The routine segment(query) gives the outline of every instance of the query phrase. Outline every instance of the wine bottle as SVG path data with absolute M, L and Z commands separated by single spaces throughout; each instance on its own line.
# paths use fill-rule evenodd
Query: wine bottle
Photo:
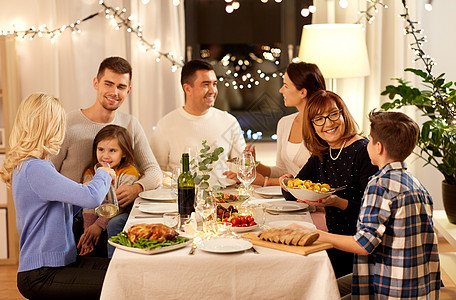
M 178 210 L 181 218 L 185 218 L 190 217 L 191 213 L 195 211 L 194 205 L 195 191 L 195 187 L 193 177 L 189 170 L 189 153 L 182 153 L 182 172 L 179 176 L 178 181 Z

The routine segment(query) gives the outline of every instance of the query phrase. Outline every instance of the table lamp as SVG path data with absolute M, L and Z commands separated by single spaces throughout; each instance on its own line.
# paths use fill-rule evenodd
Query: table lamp
M 342 78 L 359 77 L 363 77 L 370 74 L 370 70 L 364 33 L 361 24 L 311 24 L 303 27 L 299 53 L 299 60 L 309 63 L 315 63 L 320 69 L 324 77 L 330 80 L 330 89 L 335 92 L 335 79 Z

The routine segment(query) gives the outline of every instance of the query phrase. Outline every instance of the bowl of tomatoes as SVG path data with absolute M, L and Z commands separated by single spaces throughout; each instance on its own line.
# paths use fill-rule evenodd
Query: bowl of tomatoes
M 244 232 L 256 229 L 258 227 L 252 215 L 241 215 L 235 207 L 231 205 L 227 208 L 225 208 L 218 204 L 217 209 L 217 221 L 220 223 L 227 223 L 231 225 L 231 230 L 234 232 Z
M 251 196 L 247 195 L 243 195 L 224 192 L 216 192 L 214 196 L 216 200 L 217 205 L 220 205 L 226 208 L 230 206 L 237 207 L 246 201 Z

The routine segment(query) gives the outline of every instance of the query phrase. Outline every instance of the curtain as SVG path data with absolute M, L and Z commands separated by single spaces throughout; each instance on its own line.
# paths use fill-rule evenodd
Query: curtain
M 115 26 L 101 14 L 77 25 L 81 32 L 73 34 L 67 30 L 52 44 L 49 37 L 35 38 L 31 41 L 27 35 L 23 40 L 20 36 L 16 38 L 22 99 L 34 92 L 43 92 L 51 94 L 61 99 L 67 112 L 88 107 L 96 100 L 96 92 L 93 88 L 92 82 L 103 59 L 110 56 L 120 56 L 129 60 L 133 67 L 132 92 L 119 110 L 135 115 L 139 119 L 149 139 L 154 124 L 165 114 L 184 102 L 179 81 L 180 77 L 180 68 L 175 72 L 171 71 L 172 63 L 163 57 L 160 62 L 156 62 L 157 54 L 153 51 L 144 52 L 143 48 L 139 45 L 137 36 L 121 28 L 115 31 Z M 64 0 L 30 0 L 14 1 L 0 0 L 0 29 L 11 29 L 13 23 L 17 31 L 46 24 L 49 29 L 59 28 L 63 25 L 67 25 L 104 10 L 97 0 L 82 0 L 78 1 Z M 141 23 L 145 40 L 152 44 L 159 40 L 161 52 L 174 52 L 177 58 L 184 56 L 185 40 L 183 0 L 178 6 L 173 5 L 173 1 L 165 0 L 155 0 L 145 4 L 139 0 L 105 0 L 105 4 L 112 7 L 127 8 L 126 17 L 133 15 L 132 25 Z

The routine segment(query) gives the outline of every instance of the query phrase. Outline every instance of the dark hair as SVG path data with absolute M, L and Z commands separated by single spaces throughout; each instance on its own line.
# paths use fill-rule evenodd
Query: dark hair
M 370 128 L 370 135 L 374 143 L 379 142 L 382 144 L 390 158 L 396 161 L 404 161 L 412 152 L 416 145 L 418 140 L 419 130 L 418 124 L 404 113 L 398 112 L 375 111 L 375 109 L 369 113 L 369 119 L 371 123 Z
M 93 170 L 94 167 L 97 162 L 97 147 L 100 142 L 107 139 L 117 139 L 120 147 L 124 156 L 117 167 L 118 169 L 130 165 L 128 164 L 135 166 L 134 160 L 132 143 L 132 139 L 128 131 L 123 127 L 116 125 L 107 125 L 98 132 L 94 139 L 92 147 L 92 160 L 87 169 Z
M 330 91 L 320 90 L 312 95 L 308 100 L 304 109 L 302 129 L 303 140 L 304 144 L 311 154 L 317 156 L 322 160 L 324 154 L 327 154 L 329 146 L 328 143 L 316 134 L 316 132 L 312 123 L 312 119 L 319 115 L 334 101 L 337 107 L 342 110 L 340 114 L 344 117 L 345 131 L 343 134 L 342 139 L 349 139 L 358 134 L 361 134 L 358 125 L 352 116 L 343 100 L 336 94 Z
M 97 77 L 99 81 L 103 75 L 106 69 L 109 69 L 114 72 L 118 74 L 124 74 L 128 73 L 129 75 L 130 82 L 131 82 L 132 76 L 132 68 L 129 62 L 123 58 L 119 57 L 108 57 L 103 60 L 100 65 L 98 70 Z
M 195 78 L 195 73 L 200 70 L 204 70 L 213 71 L 215 72 L 213 66 L 210 64 L 204 61 L 200 60 L 194 60 L 187 62 L 183 67 L 181 73 L 181 83 L 182 87 L 185 83 L 192 85 L 193 85 Z
M 307 98 L 310 98 L 316 91 L 321 90 L 326 90 L 325 82 L 320 70 L 316 64 L 301 62 L 294 63 L 290 63 L 287 68 L 286 72 L 288 76 L 295 86 L 297 90 L 306 89 L 307 91 Z

